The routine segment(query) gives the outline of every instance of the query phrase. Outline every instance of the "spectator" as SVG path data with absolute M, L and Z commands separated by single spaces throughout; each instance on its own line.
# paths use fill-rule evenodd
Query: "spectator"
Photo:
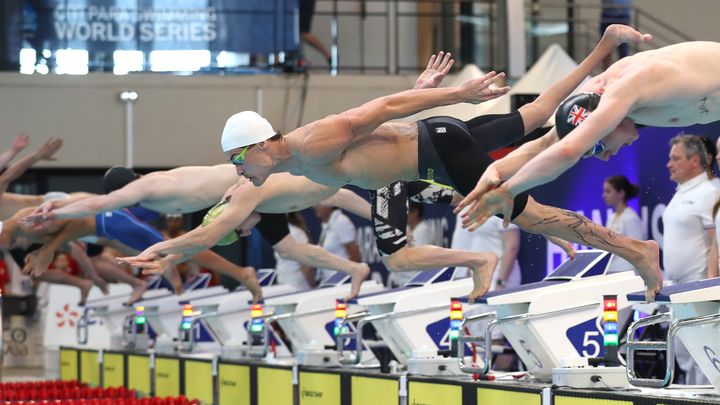
M 311 32 L 312 20 L 315 9 L 316 0 L 300 0 L 299 5 L 300 37 L 302 41 L 315 49 L 323 55 L 324 59 L 328 61 L 328 64 L 331 64 L 331 53 L 320 40 L 318 37 Z
M 675 194 L 664 211 L 663 218 L 664 227 L 663 260 L 665 278 L 675 283 L 684 283 L 717 276 L 718 261 L 714 222 L 712 216 L 713 203 L 720 197 L 720 191 L 713 186 L 706 173 L 708 156 L 703 143 L 699 137 L 692 135 L 680 135 L 672 138 L 668 164 L 671 180 L 678 184 Z M 686 373 L 685 384 L 708 384 L 707 380 L 684 346 L 677 340 L 676 354 L 678 366 Z
M 638 195 L 638 187 L 630 182 L 624 175 L 616 175 L 606 179 L 604 183 L 602 196 L 605 203 L 614 208 L 613 214 L 609 215 L 607 220 L 606 227 L 616 232 L 635 239 L 643 240 L 647 240 L 647 233 L 640 218 L 634 209 L 628 206 L 627 202 Z M 612 260 L 608 273 L 613 273 L 632 270 L 636 269 L 627 261 L 621 257 L 615 256 Z

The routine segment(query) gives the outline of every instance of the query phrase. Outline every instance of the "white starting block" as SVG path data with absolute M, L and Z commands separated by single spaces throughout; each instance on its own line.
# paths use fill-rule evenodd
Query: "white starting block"
M 316 289 L 268 298 L 265 300 L 265 304 L 272 312 L 264 316 L 265 324 L 269 325 L 274 322 L 279 325 L 292 346 L 297 359 L 297 363 L 301 365 L 324 366 L 339 366 L 335 351 L 325 347 L 334 347 L 334 318 L 337 300 L 342 298 L 350 293 L 350 275 L 338 272 Z M 248 340 L 251 344 L 250 356 L 265 358 L 269 352 L 270 339 L 268 337 L 268 327 L 264 327 L 262 333 L 254 333 L 248 328 Z M 361 292 L 375 292 L 384 289 L 382 285 L 373 280 L 363 282 Z M 377 362 L 373 353 L 369 350 L 365 350 L 366 364 L 376 366 Z M 349 304 L 348 312 L 356 306 Z
M 194 299 L 189 302 L 193 311 L 189 333 L 185 337 L 181 336 L 181 350 L 185 352 L 218 355 L 224 358 L 238 360 L 244 357 L 248 347 L 243 344 L 247 335 L 246 331 L 250 318 L 250 306 L 252 302 L 252 295 L 247 289 L 243 289 L 219 295 Z M 286 294 L 296 291 L 295 287 L 290 285 L 274 285 L 277 274 L 274 269 L 259 269 L 256 274 L 263 291 L 264 299 Z M 289 350 L 278 337 L 272 336 L 276 341 L 276 352 L 278 356 L 292 356 Z
M 402 288 L 370 294 L 364 294 L 352 301 L 367 310 L 367 315 L 361 318 L 353 330 L 349 321 L 342 324 L 351 331 L 341 333 L 336 336 L 337 347 L 346 346 L 348 341 L 355 341 L 355 354 L 346 354 L 343 350 L 338 351 L 339 362 L 344 365 L 357 365 L 363 360 L 363 352 L 359 349 L 364 346 L 362 335 L 364 326 L 371 324 L 399 362 L 407 366 L 410 374 L 433 375 L 455 375 L 462 374 L 459 369 L 457 359 L 439 355 L 438 350 L 450 351 L 451 347 L 449 321 L 451 298 L 468 294 L 474 286 L 471 278 L 453 281 L 455 268 L 446 268 L 439 270 L 424 271 L 411 280 Z
M 179 333 L 180 320 L 182 316 L 182 305 L 195 298 L 224 294 L 228 291 L 223 286 L 207 287 L 211 278 L 211 274 L 200 274 L 187 284 L 182 294 L 178 295 L 174 294 L 145 299 L 141 300 L 134 304 L 132 313 L 127 317 L 123 324 L 125 333 L 125 341 L 128 348 L 144 348 L 145 344 L 140 343 L 142 339 L 155 337 L 155 348 L 157 352 L 175 352 L 175 346 Z M 142 333 L 138 333 L 137 323 L 138 317 L 144 317 L 146 324 L 142 329 Z
M 132 291 L 129 285 L 121 284 L 110 284 L 110 295 L 89 300 L 82 309 L 82 313 L 77 322 L 76 343 L 94 349 L 121 349 L 123 345 L 123 323 L 126 318 L 133 310 L 133 306 L 126 304 Z M 158 289 L 148 289 L 143 295 L 143 299 L 148 299 L 169 296 L 173 293 L 165 288 L 158 288 L 160 283 L 151 283 L 151 287 Z
M 670 312 L 647 317 L 634 322 L 628 330 L 627 349 L 627 377 L 631 384 L 637 386 L 655 388 L 667 387 L 674 379 L 675 362 L 674 339 L 675 335 L 681 341 L 704 374 L 709 379 L 716 391 L 720 392 L 720 329 L 720 277 L 664 287 L 655 302 L 670 306 Z M 666 351 L 666 371 L 664 379 L 649 379 L 637 377 L 634 370 L 635 360 L 634 356 L 636 351 Z M 665 341 L 636 341 L 636 334 L 639 328 L 666 322 L 670 324 Z M 645 300 L 643 291 L 626 295 L 630 302 L 641 302 Z
M 467 344 L 478 344 L 484 355 L 482 366 L 466 365 L 463 356 L 459 356 L 461 370 L 467 373 L 488 374 L 492 365 L 492 331 L 498 326 L 530 373 L 541 380 L 551 382 L 553 369 L 561 367 L 561 360 L 576 357 L 601 357 L 603 353 L 602 303 L 603 295 L 617 295 L 617 311 L 621 310 L 629 305 L 625 294 L 645 288 L 642 279 L 631 272 L 626 272 L 604 275 L 612 255 L 604 251 L 585 250 L 577 252 L 575 260 L 567 260 L 542 281 L 490 292 L 478 301 L 493 306 L 496 311 L 495 315 L 484 314 L 468 317 L 462 322 L 461 331 L 465 331 L 468 324 L 491 318 L 484 337 L 461 335 L 458 341 L 458 354 L 464 354 Z

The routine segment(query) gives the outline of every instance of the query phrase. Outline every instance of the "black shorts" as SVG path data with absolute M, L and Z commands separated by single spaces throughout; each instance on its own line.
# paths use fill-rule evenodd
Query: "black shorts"
M 419 181 L 407 183 L 400 181 L 375 191 L 370 191 L 372 219 L 374 234 L 377 248 L 381 256 L 391 255 L 407 245 L 408 200 L 424 204 L 435 203 L 444 203 L 449 204 L 452 200 L 453 191 L 449 189 Z
M 515 142 L 524 136 L 524 124 L 519 113 L 515 112 L 510 114 L 481 116 L 466 122 L 450 117 L 435 117 L 418 121 L 418 168 L 420 178 L 452 187 L 462 195 L 466 195 L 473 190 L 483 173 L 494 161 L 488 153 Z M 515 198 L 512 220 L 521 214 L 527 203 L 528 193 L 520 193 Z
M 261 220 L 257 223 L 255 227 L 265 240 L 269 242 L 273 247 L 288 235 L 290 234 L 289 224 L 288 219 L 286 214 L 277 214 L 261 213 Z
M 311 30 L 312 20 L 315 9 L 315 0 L 299 0 L 299 27 L 300 33 L 309 33 Z
M 104 246 L 96 244 L 91 243 L 87 243 L 86 248 L 86 253 L 88 257 L 95 257 L 101 255 L 104 249 Z

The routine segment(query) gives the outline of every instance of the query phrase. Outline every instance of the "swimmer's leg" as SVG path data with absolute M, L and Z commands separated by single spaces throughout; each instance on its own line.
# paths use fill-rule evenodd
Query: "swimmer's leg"
M 223 274 L 239 281 L 252 293 L 254 301 L 257 302 L 262 298 L 262 290 L 257 279 L 254 267 L 244 267 L 238 266 L 223 258 L 219 255 L 209 250 L 205 250 L 192 257 L 190 261 L 200 266 L 219 273 Z
M 405 246 L 388 256 L 383 256 L 382 260 L 389 271 L 412 271 L 436 269 L 447 267 L 469 267 L 473 273 L 474 288 L 469 297 L 470 302 L 485 294 L 491 286 L 492 277 L 499 258 L 494 253 L 481 253 L 450 249 L 429 245 L 424 245 L 413 247 Z
M 37 277 L 35 279 L 55 284 L 59 284 L 75 286 L 80 289 L 81 298 L 78 305 L 82 306 L 85 305 L 88 296 L 93 286 L 93 284 L 91 280 L 71 275 L 62 271 L 52 270 L 54 271 L 48 271 Z
M 655 241 L 639 241 L 615 232 L 591 221 L 584 216 L 572 211 L 540 204 L 530 197 L 528 197 L 527 205 L 522 213 L 515 217 L 512 222 L 529 232 L 538 233 L 559 237 L 564 240 L 604 250 L 622 257 L 634 265 L 647 285 L 646 298 L 651 302 L 662 287 L 662 274 L 659 267 L 659 247 Z
M 126 304 L 132 304 L 140 299 L 148 287 L 147 282 L 128 273 L 117 263 L 100 256 L 92 259 L 95 268 L 99 276 L 108 281 L 123 283 L 130 285 L 133 289 L 133 290 Z

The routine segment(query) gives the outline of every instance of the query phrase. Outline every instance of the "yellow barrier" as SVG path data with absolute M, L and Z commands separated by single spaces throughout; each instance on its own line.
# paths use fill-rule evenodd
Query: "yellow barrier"
M 477 391 L 477 405 L 492 404 L 517 405 L 542 405 L 542 397 L 540 393 L 534 393 L 514 391 L 498 389 L 478 388 Z
M 102 371 L 103 375 L 103 387 L 120 387 L 125 386 L 125 358 L 123 354 L 119 353 L 112 353 L 104 352 L 103 355 Z
M 220 364 L 218 367 L 218 395 L 219 405 L 251 405 L 250 390 L 250 366 L 231 364 Z
M 257 367 L 257 405 L 268 405 L 289 404 L 293 404 L 293 398 L 292 371 L 288 369 L 284 369 L 264 367 Z
M 208 361 L 203 361 L 184 359 L 184 374 L 185 396 L 191 400 L 195 399 L 200 400 L 202 404 L 212 404 L 214 399 L 214 393 L 212 369 L 212 363 Z
M 79 351 L 80 357 L 80 381 L 93 387 L 99 386 L 100 382 L 100 372 L 99 355 L 98 351 L 82 350 Z
M 635 401 L 631 400 L 626 401 L 622 400 L 615 400 L 596 398 L 583 398 L 566 396 L 558 395 L 554 395 L 554 404 L 557 405 L 633 405 Z
M 300 405 L 333 405 L 340 404 L 340 374 L 317 373 L 300 371 L 299 376 L 299 401 Z
M 426 405 L 462 404 L 462 387 L 459 385 L 450 385 L 412 381 L 408 382 L 408 404 L 418 403 Z
M 173 396 L 178 396 L 181 394 L 180 383 L 181 372 L 180 365 L 180 359 L 175 358 L 155 357 L 155 395 L 161 397 Z
M 391 379 L 375 378 L 359 376 L 351 376 L 351 401 L 352 405 L 363 405 L 367 404 L 378 405 L 397 405 L 399 402 L 399 384 L 398 380 Z
M 69 381 L 78 380 L 78 351 L 74 349 L 64 348 L 60 348 L 60 379 L 65 381 Z
M 149 396 L 151 392 L 151 387 L 150 360 L 149 355 L 140 355 L 128 354 L 127 357 L 128 377 L 127 386 L 129 389 L 133 389 L 145 396 Z

